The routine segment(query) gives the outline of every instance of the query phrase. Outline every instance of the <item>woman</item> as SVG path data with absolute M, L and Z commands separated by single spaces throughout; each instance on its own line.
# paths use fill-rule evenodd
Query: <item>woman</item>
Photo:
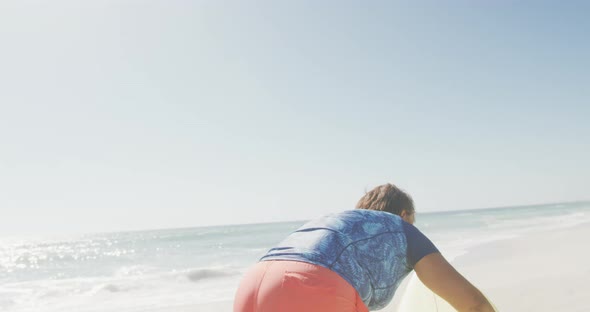
M 257 264 L 246 273 L 238 289 L 234 303 L 234 312 L 349 311 L 362 312 L 381 309 L 391 301 L 396 289 L 407 274 L 414 270 L 423 283 L 459 311 L 495 311 L 484 296 L 446 261 L 429 239 L 413 226 L 415 213 L 412 198 L 392 184 L 386 184 L 377 187 L 364 195 L 357 204 L 357 209 L 325 216 L 307 223 L 269 251 Z

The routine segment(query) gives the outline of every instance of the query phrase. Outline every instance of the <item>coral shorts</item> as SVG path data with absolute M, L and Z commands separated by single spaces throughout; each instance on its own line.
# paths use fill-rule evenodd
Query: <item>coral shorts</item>
M 313 312 L 317 311 L 328 312 L 368 312 L 367 308 L 362 301 L 355 289 L 338 274 L 326 268 L 312 264 L 294 261 L 264 261 L 258 263 L 246 273 L 241 282 L 234 301 L 234 312 Z

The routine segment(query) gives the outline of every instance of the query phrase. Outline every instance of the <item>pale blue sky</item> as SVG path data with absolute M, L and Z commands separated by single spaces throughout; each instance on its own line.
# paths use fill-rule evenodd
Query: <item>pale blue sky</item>
M 353 207 L 366 188 L 393 181 L 413 195 L 419 212 L 477 208 L 590 199 L 590 87 L 590 23 L 587 17 L 590 7 L 585 1 L 345 1 L 39 1 L 7 0 L 0 2 L 0 234 L 7 235 L 106 231 L 304 219 Z

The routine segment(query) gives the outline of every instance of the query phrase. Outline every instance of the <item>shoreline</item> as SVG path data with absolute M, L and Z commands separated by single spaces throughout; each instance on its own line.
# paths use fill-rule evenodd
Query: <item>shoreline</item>
M 457 270 L 491 299 L 500 311 L 536 311 L 541 312 L 564 311 L 590 311 L 590 303 L 581 304 L 587 301 L 587 295 L 590 291 L 590 286 L 587 282 L 590 278 L 590 269 L 587 265 L 590 261 L 590 249 L 583 247 L 587 245 L 586 239 L 590 236 L 590 223 L 586 222 L 569 228 L 554 229 L 547 231 L 531 232 L 512 239 L 493 242 L 472 248 L 469 252 L 456 258 L 452 263 Z

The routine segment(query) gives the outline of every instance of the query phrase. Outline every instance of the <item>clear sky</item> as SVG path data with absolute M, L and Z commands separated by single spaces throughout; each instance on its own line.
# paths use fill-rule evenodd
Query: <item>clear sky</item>
M 590 39 L 589 1 L 212 1 L 142 0 L 52 1 L 2 0 L 0 8 L 0 234 L 8 235 L 107 231 L 309 219 L 324 213 L 353 208 L 366 189 L 390 181 L 407 190 L 414 197 L 418 212 L 465 209 L 590 199 Z

